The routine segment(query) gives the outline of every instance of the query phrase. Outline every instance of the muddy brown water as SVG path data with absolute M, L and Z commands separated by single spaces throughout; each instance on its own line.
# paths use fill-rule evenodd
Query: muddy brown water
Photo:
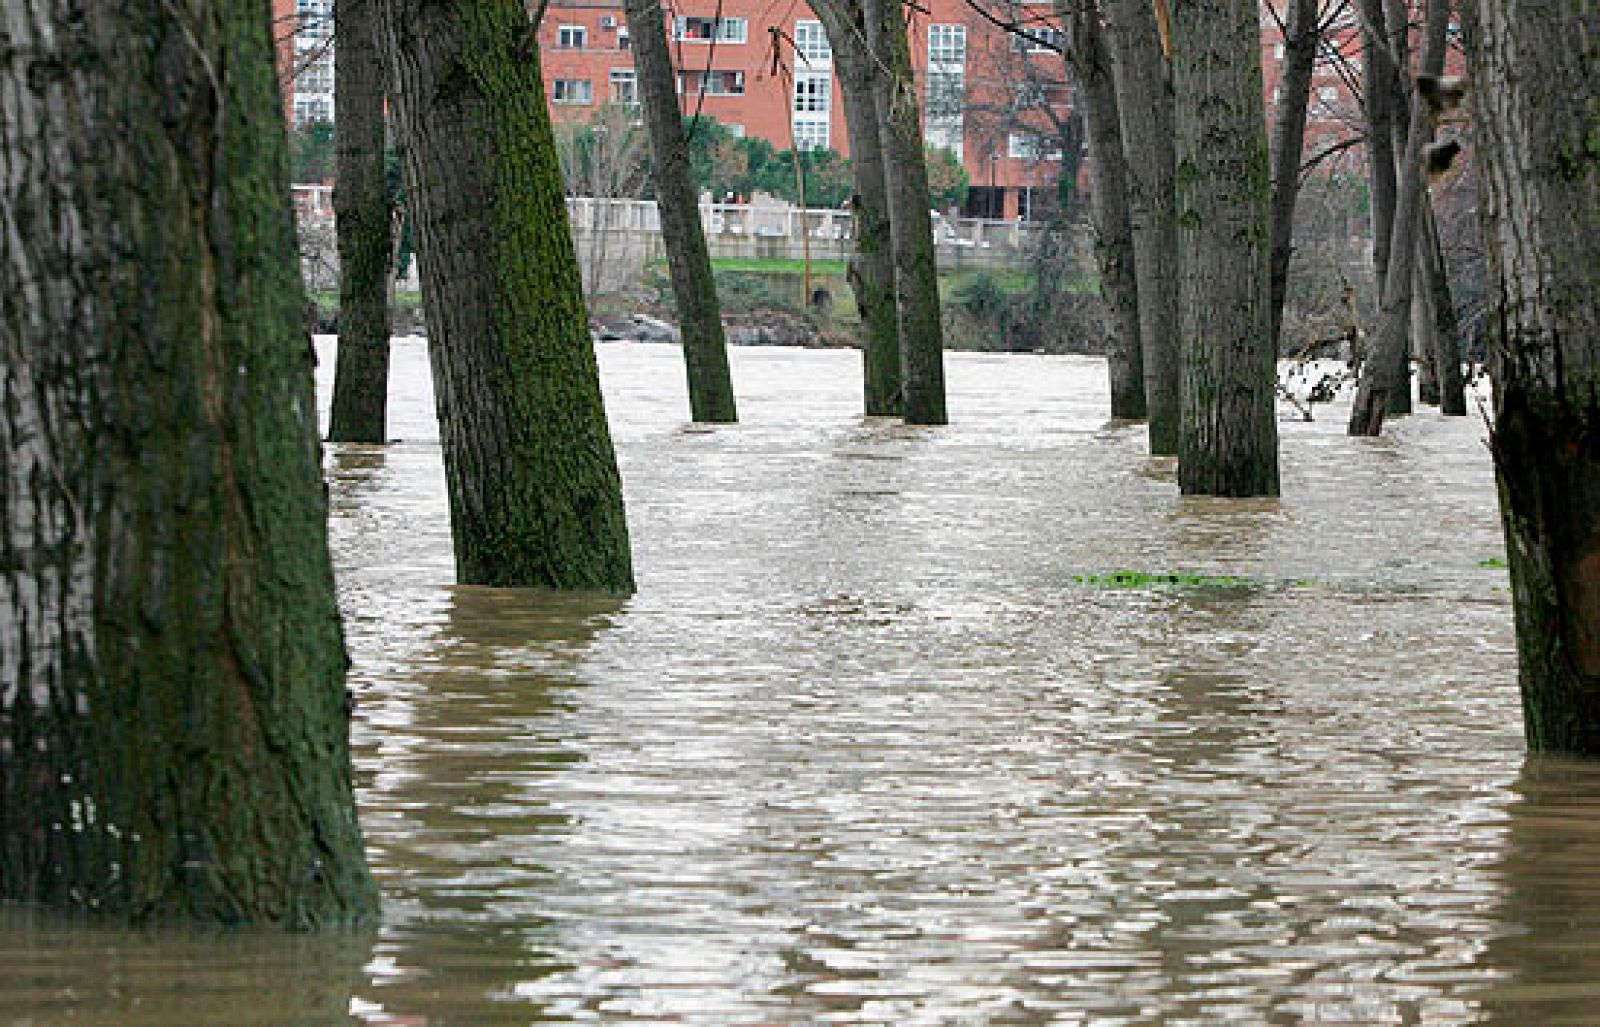
M 395 446 L 330 451 L 334 543 L 353 659 L 359 802 L 386 908 L 382 930 L 363 938 L 89 930 L 11 911 L 0 919 L 0 1022 L 20 1024 L 510 1024 L 553 1021 L 739 1023 L 1594 1023 L 1600 1012 L 1600 765 L 1524 758 L 1505 576 L 1482 422 L 1417 415 L 1378 440 L 1345 439 L 1341 406 L 1283 428 L 1282 502 L 1182 501 L 1169 466 L 1144 459 L 1141 429 L 1106 424 L 1102 364 L 1079 358 L 951 356 L 952 427 L 926 431 L 861 420 L 854 353 L 739 349 L 733 359 L 744 424 L 712 430 L 687 429 L 679 352 L 666 346 L 602 345 L 602 367 L 627 489 L 641 589 L 625 603 L 454 587 L 440 460 L 422 345 L 403 341 L 396 350 Z M 1113 587 L 1104 577 L 1121 569 L 1180 578 Z

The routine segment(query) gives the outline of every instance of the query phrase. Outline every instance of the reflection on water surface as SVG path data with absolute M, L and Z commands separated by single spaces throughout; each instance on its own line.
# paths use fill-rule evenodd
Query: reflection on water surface
M 1285 423 L 1282 502 L 1179 500 L 1169 464 L 1144 459 L 1142 430 L 1105 424 L 1101 364 L 1070 358 L 952 356 L 952 428 L 909 429 L 856 416 L 859 369 L 854 353 L 735 351 L 744 425 L 687 432 L 676 349 L 606 345 L 600 350 L 633 524 L 641 591 L 626 602 L 456 588 L 425 358 L 417 343 L 397 348 L 396 446 L 330 452 L 336 552 L 355 668 L 356 748 L 364 823 L 387 902 L 383 930 L 363 940 L 93 932 L 11 917 L 0 940 L 0 1010 L 24 1022 L 510 1024 L 549 1020 L 807 1023 L 1085 1022 L 1584 1023 L 1600 1005 L 1600 888 L 1589 868 L 1600 830 L 1600 766 L 1522 759 L 1504 571 L 1480 565 L 1501 552 L 1481 425 L 1415 416 L 1383 440 L 1346 440 L 1338 409 L 1315 424 Z M 1099 578 L 1121 569 L 1210 579 L 1109 588 Z

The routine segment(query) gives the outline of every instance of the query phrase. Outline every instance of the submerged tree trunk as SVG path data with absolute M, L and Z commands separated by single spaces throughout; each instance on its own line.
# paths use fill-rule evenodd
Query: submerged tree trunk
M 1517 629 L 1520 680 L 1528 745 L 1535 750 L 1600 755 L 1600 265 L 1593 253 L 1600 234 L 1600 48 L 1593 30 L 1600 8 L 1596 0 L 1463 0 L 1477 124 L 1480 201 L 1489 257 L 1491 350 L 1495 414 L 1492 446 L 1499 483 Z
M 387 0 L 387 31 L 393 63 L 390 79 L 421 270 L 458 574 L 464 584 L 629 591 L 633 582 L 619 476 L 608 430 L 537 52 L 526 14 L 518 0 L 467 0 L 443 5 L 424 0 Z
M 1438 404 L 1443 414 L 1449 416 L 1463 416 L 1467 414 L 1465 382 L 1460 345 L 1460 327 L 1431 199 L 1424 195 L 1418 260 L 1427 266 L 1427 281 L 1432 294 L 1430 307 L 1434 317 L 1434 345 L 1433 362 L 1437 378 Z
M 625 4 L 646 128 L 651 142 L 654 181 L 661 220 L 662 235 L 679 318 L 693 421 L 711 423 L 730 423 L 738 420 L 717 291 L 691 167 L 689 149 L 678 98 L 678 80 L 672 64 L 660 0 L 626 0 Z
M 904 14 L 899 0 L 863 0 L 868 45 L 879 72 L 874 100 L 879 122 L 890 216 L 898 308 L 903 414 L 907 424 L 940 425 L 948 422 L 943 363 L 943 333 L 936 257 L 930 208 L 925 144 Z
M 1173 95 L 1167 80 L 1158 26 L 1149 0 L 1100 0 L 1105 19 L 1125 157 L 1127 163 L 1143 365 L 1148 410 L 1150 451 L 1156 455 L 1176 455 L 1179 451 L 1180 423 L 1180 343 L 1178 323 L 1178 241 L 1174 199 Z
M 1275 349 L 1281 347 L 1282 319 L 1293 252 L 1293 227 L 1301 179 L 1301 170 L 1308 105 L 1319 40 L 1319 5 L 1317 0 L 1288 0 L 1284 39 L 1284 51 L 1272 135 L 1271 248 L 1270 291 L 1272 336 Z
M 75 0 L 7 0 L 0 56 L 0 455 L 0 901 L 51 906 L 121 920 L 322 927 L 373 922 L 378 912 L 352 799 L 342 640 L 329 557 L 312 377 L 288 190 L 287 152 L 266 5 L 134 0 L 86 5 Z
M 1271 335 L 1269 264 L 1270 169 L 1262 105 L 1262 74 L 1257 0 L 1179 0 L 1173 11 L 1173 72 L 1176 103 L 1177 197 L 1181 272 L 1179 307 L 1184 349 L 1179 485 L 1184 495 L 1271 496 L 1279 492 L 1276 414 L 1276 357 Z
M 856 0 L 813 0 L 812 8 L 823 23 L 830 42 L 843 101 L 850 143 L 853 180 L 853 249 L 847 272 L 863 325 L 864 407 L 867 416 L 902 416 L 900 369 L 900 349 L 886 172 L 875 100 L 876 67 L 866 47 L 865 25 Z
M 382 49 L 382 0 L 339 0 L 334 9 L 338 44 L 338 72 L 335 80 L 337 180 L 334 195 L 340 267 L 339 339 L 329 436 L 331 442 L 386 443 L 386 418 L 390 338 L 390 291 L 392 272 L 392 221 L 385 163 L 384 76 Z
M 1431 120 L 1417 89 L 1409 89 L 1411 111 L 1406 150 L 1397 175 L 1399 187 L 1386 278 L 1382 292 L 1377 328 L 1364 364 L 1348 427 L 1351 436 L 1379 436 L 1385 416 L 1410 410 L 1409 353 L 1414 274 L 1416 266 L 1421 209 L 1426 199 L 1426 182 L 1422 167 L 1424 150 L 1432 140 Z M 1428 0 L 1427 20 L 1420 73 L 1436 77 L 1443 68 L 1450 15 L 1448 0 Z
M 1068 59 L 1076 79 L 1088 144 L 1091 181 L 1091 219 L 1095 234 L 1095 252 L 1102 298 L 1108 321 L 1107 354 L 1112 418 L 1134 421 L 1146 419 L 1147 411 L 1140 335 L 1133 235 L 1127 190 L 1128 166 L 1123 151 L 1115 89 L 1098 6 L 1086 1 L 1057 0 L 1057 10 L 1069 31 Z

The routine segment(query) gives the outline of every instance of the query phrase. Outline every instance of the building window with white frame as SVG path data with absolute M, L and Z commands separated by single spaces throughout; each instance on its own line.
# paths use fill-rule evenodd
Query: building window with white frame
M 635 70 L 631 68 L 624 69 L 612 69 L 609 74 L 611 100 L 616 103 L 627 105 L 635 105 L 639 103 L 638 94 L 637 75 Z
M 795 49 L 800 67 L 816 67 L 832 65 L 831 46 L 820 21 L 808 21 L 802 20 L 795 23 L 794 35 Z
M 818 119 L 814 114 L 803 118 L 797 116 L 793 123 L 793 143 L 796 150 L 822 150 L 830 148 L 830 125 L 827 119 Z
M 694 95 L 701 94 L 708 96 L 740 96 L 746 94 L 745 73 L 741 70 L 720 70 L 700 71 L 690 70 L 680 72 L 678 78 L 678 90 L 680 94 Z
M 557 34 L 557 49 L 568 50 L 581 50 L 587 48 L 588 38 L 588 30 L 586 26 L 580 25 L 560 25 Z
M 678 16 L 674 20 L 673 37 L 675 41 L 738 44 L 746 43 L 748 38 L 748 18 Z
M 949 150 L 959 158 L 963 157 L 963 125 L 966 106 L 966 82 L 967 26 L 956 24 L 934 24 L 929 26 L 929 60 L 926 76 L 926 135 L 928 144 Z
M 965 65 L 967 53 L 967 26 L 957 24 L 934 24 L 929 26 L 929 63 L 943 65 Z
M 795 76 L 794 85 L 794 111 L 798 113 L 828 113 L 831 109 L 831 95 L 832 75 L 825 73 L 800 73 Z
M 1011 132 L 1008 137 L 1008 158 L 1015 160 L 1037 161 L 1042 160 L 1061 160 L 1063 155 L 1059 139 L 1038 133 L 1026 132 Z
M 552 81 L 551 102 L 558 104 L 585 105 L 592 104 L 593 100 L 592 81 L 585 79 L 557 78 Z

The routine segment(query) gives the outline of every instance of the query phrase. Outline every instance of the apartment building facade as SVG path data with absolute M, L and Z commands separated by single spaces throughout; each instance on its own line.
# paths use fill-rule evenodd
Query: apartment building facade
M 966 213 L 994 217 L 1026 216 L 1035 198 L 1049 193 L 1061 165 L 1055 122 L 1070 112 L 1070 97 L 1061 56 L 1048 48 L 1020 41 L 974 11 L 964 0 L 925 0 L 911 14 L 912 52 L 930 145 L 948 150 L 962 160 L 971 186 Z M 780 149 L 833 149 L 848 156 L 849 142 L 831 48 L 821 25 L 804 0 L 670 0 L 665 5 L 669 37 L 679 69 L 679 92 L 685 111 L 711 116 L 737 134 L 764 138 Z M 550 108 L 559 120 L 581 120 L 605 103 L 637 103 L 637 80 L 631 59 L 630 32 L 621 0 L 550 0 L 539 35 Z M 1038 22 L 1041 33 L 1054 34 L 1047 21 L 1052 3 L 1016 3 L 1009 6 Z
M 923 0 L 910 9 L 911 47 L 928 142 L 958 156 L 971 185 L 962 213 L 980 217 L 1029 218 L 1052 193 L 1063 167 L 1077 167 L 1060 150 L 1073 99 L 1062 58 L 1050 45 L 1061 40 L 1051 0 L 978 0 L 995 19 L 983 16 L 968 0 Z M 806 0 L 663 0 L 667 27 L 679 73 L 679 91 L 684 110 L 715 118 L 735 133 L 765 138 L 779 149 L 832 149 L 848 155 L 848 136 L 829 42 Z M 591 117 L 603 104 L 637 104 L 638 88 L 623 0 L 549 0 L 538 36 L 548 101 L 557 120 L 576 121 Z M 336 59 L 331 0 L 272 0 L 281 61 L 286 73 L 285 105 L 292 124 L 332 119 Z M 1359 31 L 1351 18 L 1331 31 L 1313 88 L 1307 142 L 1308 154 L 1358 134 Z M 1274 97 L 1284 55 L 1274 3 L 1261 5 L 1262 52 L 1267 100 Z M 1032 40 L 1006 31 L 995 20 L 1024 25 Z

